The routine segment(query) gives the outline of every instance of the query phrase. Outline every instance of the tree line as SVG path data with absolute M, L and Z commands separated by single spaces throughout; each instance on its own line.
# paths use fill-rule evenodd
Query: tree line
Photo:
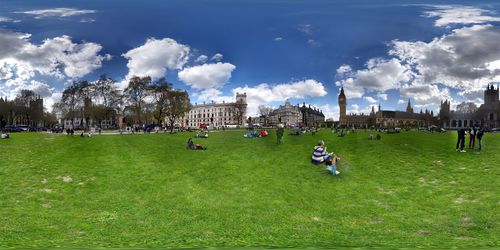
M 61 100 L 53 105 L 53 111 L 61 114 L 63 119 L 70 120 L 73 127 L 75 119 L 80 119 L 82 124 L 87 128 L 91 125 L 97 125 L 99 128 L 103 121 L 115 119 L 119 115 L 125 118 L 123 122 L 129 125 L 155 124 L 161 126 L 169 127 L 173 129 L 175 122 L 182 118 L 192 107 L 190 101 L 188 93 L 185 91 L 173 89 L 171 84 L 167 82 L 164 77 L 154 81 L 148 76 L 143 77 L 135 76 L 130 79 L 126 88 L 121 92 L 116 86 L 115 81 L 106 75 L 102 75 L 97 81 L 91 82 L 84 80 L 79 81 L 75 80 L 63 90 Z
M 33 90 L 22 89 L 14 99 L 10 101 L 9 100 L 0 98 L 0 128 L 3 128 L 7 125 L 26 125 L 32 128 L 50 127 L 56 123 L 57 121 L 54 115 L 45 110 L 39 96 Z

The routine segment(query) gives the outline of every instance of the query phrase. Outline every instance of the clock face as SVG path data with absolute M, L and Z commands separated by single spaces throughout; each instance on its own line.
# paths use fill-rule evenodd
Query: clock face
M 339 101 L 342 102 L 345 100 L 345 99 L 341 97 L 340 99 L 339 97 Z

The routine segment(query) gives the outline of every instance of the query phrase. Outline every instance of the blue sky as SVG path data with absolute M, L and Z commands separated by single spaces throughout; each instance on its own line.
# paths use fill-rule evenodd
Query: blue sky
M 288 98 L 293 104 L 306 102 L 323 110 L 328 117 L 338 119 L 337 97 L 339 86 L 344 86 L 348 97 L 348 112 L 365 112 L 380 102 L 383 108 L 404 110 L 409 97 L 416 106 L 415 110 L 424 109 L 438 110 L 440 100 L 451 99 L 454 105 L 463 101 L 482 102 L 482 89 L 490 82 L 500 81 L 500 44 L 500 25 L 499 5 L 488 1 L 318 1 L 192 1 L 188 0 L 170 1 L 84 0 L 34 1 L 0 0 L 0 95 L 12 98 L 22 88 L 34 89 L 45 97 L 47 107 L 57 100 L 65 84 L 74 79 L 94 80 L 101 74 L 107 73 L 123 88 L 131 75 L 165 76 L 175 87 L 189 91 L 192 102 L 233 100 L 235 92 L 247 92 L 250 106 L 250 114 L 255 113 L 258 105 L 280 106 Z

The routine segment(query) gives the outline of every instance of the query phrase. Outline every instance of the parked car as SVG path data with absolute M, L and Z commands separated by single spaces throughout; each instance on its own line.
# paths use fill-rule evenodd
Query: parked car
M 11 125 L 6 125 L 4 129 L 5 129 L 6 132 L 21 132 L 24 130 L 18 127 L 19 126 Z
M 25 125 L 21 125 L 17 127 L 19 128 L 23 131 L 26 132 L 31 131 L 31 130 L 30 126 Z

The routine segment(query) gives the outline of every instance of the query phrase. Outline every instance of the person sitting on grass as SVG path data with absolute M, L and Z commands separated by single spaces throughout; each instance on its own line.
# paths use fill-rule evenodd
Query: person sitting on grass
M 328 153 L 325 146 L 324 147 L 324 142 L 323 140 L 319 140 L 317 146 L 314 147 L 314 150 L 312 154 L 312 158 L 311 159 L 313 163 L 317 165 L 325 162 L 330 159 L 331 155 L 333 155 L 333 153 Z
M 269 134 L 268 133 L 265 129 L 261 129 L 260 133 L 260 137 L 265 137 Z
M 3 132 L 1 135 L 1 139 L 9 139 L 10 137 L 8 133 L 7 132 Z
M 254 130 L 253 130 L 249 132 L 244 135 L 245 138 L 251 138 L 258 137 L 258 135 L 256 131 Z
M 207 148 L 208 147 L 204 147 L 198 144 L 195 144 L 192 140 L 192 138 L 189 138 L 187 142 L 187 146 L 186 147 L 187 149 L 196 150 L 206 150 Z
M 332 156 L 332 157 L 325 162 L 326 166 L 326 169 L 330 174 L 335 175 L 339 175 L 340 173 L 341 172 L 337 171 L 336 162 L 341 159 L 335 155 Z

